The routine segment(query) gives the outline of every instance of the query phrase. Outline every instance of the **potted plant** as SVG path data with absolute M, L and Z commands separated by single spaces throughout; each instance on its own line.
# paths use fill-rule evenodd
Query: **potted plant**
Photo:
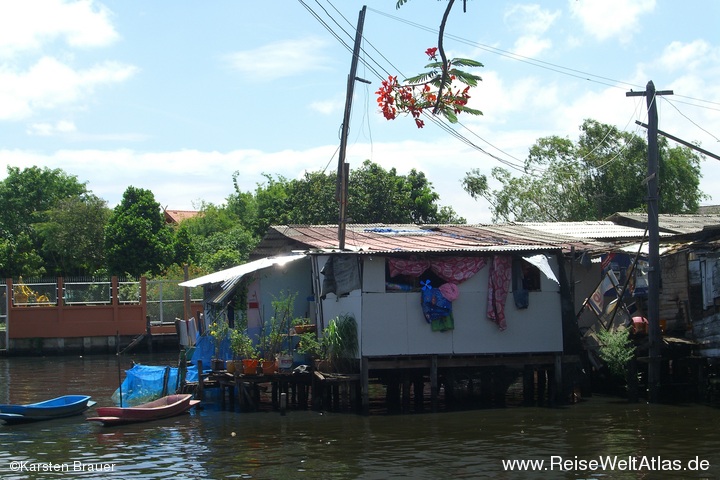
M 317 328 L 315 324 L 311 323 L 310 319 L 306 318 L 297 318 L 293 320 L 291 329 L 290 333 L 292 334 L 301 335 L 310 332 L 315 332 Z
M 329 322 L 328 326 L 323 333 L 323 341 L 330 367 L 334 372 L 341 373 L 354 373 L 358 370 L 357 357 L 359 348 L 356 319 L 351 315 L 340 315 Z
M 297 293 L 291 295 L 281 292 L 280 297 L 273 300 L 272 303 L 274 313 L 268 322 L 263 323 L 260 339 L 260 349 L 262 357 L 262 368 L 264 374 L 274 373 L 277 369 L 277 356 L 289 353 L 289 339 L 288 334 L 293 315 L 294 303 Z
M 327 357 L 327 351 L 324 338 L 318 337 L 317 333 L 313 331 L 296 335 L 300 338 L 295 348 L 296 352 L 306 357 L 309 364 L 315 360 L 323 359 Z
M 247 333 L 243 329 L 233 329 L 230 335 L 230 347 L 236 359 L 242 366 L 242 373 L 254 374 L 256 372 L 258 360 L 258 351 L 253 341 Z M 238 369 L 237 363 L 234 368 Z
M 222 345 L 228 336 L 229 330 L 228 323 L 221 319 L 213 322 L 210 326 L 208 334 L 212 337 L 214 345 L 214 358 L 211 359 L 212 369 L 216 371 L 224 369 L 224 359 L 221 358 L 221 353 Z

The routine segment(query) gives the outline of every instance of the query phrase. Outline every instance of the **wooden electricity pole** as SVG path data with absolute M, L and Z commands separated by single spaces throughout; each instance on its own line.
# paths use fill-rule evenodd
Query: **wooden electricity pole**
M 648 308 L 647 315 L 649 330 L 648 399 L 650 403 L 657 403 L 659 399 L 659 393 L 661 381 L 661 345 L 662 341 L 659 318 L 659 295 L 660 275 L 659 244 L 658 199 L 659 170 L 658 132 L 658 118 L 656 102 L 657 95 L 672 95 L 674 91 L 656 91 L 653 82 L 649 81 L 644 92 L 627 92 L 625 96 L 645 96 L 648 110 L 648 175 L 646 179 L 648 190 L 647 206 L 648 220 Z
M 352 101 L 354 92 L 354 84 L 356 79 L 365 83 L 370 83 L 369 81 L 356 77 L 357 67 L 359 56 L 366 6 L 363 6 L 359 14 L 358 22 L 357 26 L 350 72 L 348 76 L 345 108 L 343 121 L 342 125 L 338 164 L 336 196 L 339 203 L 338 241 L 340 250 L 345 249 L 345 235 L 347 219 L 347 206 L 349 167 L 345 160 Z

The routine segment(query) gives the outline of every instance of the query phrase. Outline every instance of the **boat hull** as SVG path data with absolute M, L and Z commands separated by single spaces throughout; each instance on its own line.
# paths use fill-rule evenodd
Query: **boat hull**
M 36 421 L 41 421 L 67 417 L 81 414 L 96 403 L 90 400 L 91 396 L 81 395 L 67 395 L 48 400 L 30 404 L 4 404 L 0 405 L 0 419 L 9 424 L 24 423 Z
M 199 403 L 201 401 L 192 399 L 192 394 L 178 394 L 174 395 L 169 395 L 153 401 L 133 407 L 100 407 L 96 408 L 97 416 L 87 418 L 88 421 L 98 422 L 107 426 L 151 421 L 175 416 L 183 413 Z

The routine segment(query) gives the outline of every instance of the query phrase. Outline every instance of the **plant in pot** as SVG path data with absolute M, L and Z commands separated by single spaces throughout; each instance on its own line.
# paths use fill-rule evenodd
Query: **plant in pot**
M 351 315 L 340 315 L 329 322 L 328 326 L 323 333 L 323 341 L 327 354 L 327 359 L 330 365 L 331 370 L 338 373 L 356 373 L 358 370 L 358 363 L 357 359 L 359 348 L 356 319 Z
M 291 334 L 301 335 L 310 332 L 316 332 L 316 324 L 312 323 L 310 319 L 306 318 L 295 318 L 292 323 Z
M 288 333 L 293 316 L 294 304 L 297 293 L 292 294 L 281 292 L 280 297 L 274 299 L 271 303 L 273 308 L 274 314 L 268 322 L 263 323 L 260 339 L 260 349 L 262 356 L 262 366 L 264 374 L 273 373 L 277 370 L 277 356 L 283 354 L 289 353 L 289 341 Z
M 230 342 L 231 349 L 236 360 L 242 367 L 241 373 L 252 374 L 256 373 L 258 361 L 258 351 L 253 341 L 245 331 L 241 329 L 235 329 L 231 331 Z M 236 362 L 235 368 L 237 371 L 239 366 Z
M 223 342 L 228 338 L 229 328 L 227 322 L 222 319 L 219 320 L 215 321 L 209 326 L 208 334 L 213 338 L 214 350 L 214 357 L 211 359 L 212 369 L 216 371 L 224 369 L 224 360 L 221 356 Z
M 303 363 L 314 364 L 315 361 L 321 361 L 327 358 L 327 350 L 324 337 L 318 337 L 318 334 L 314 331 L 306 332 L 296 336 L 300 338 L 297 344 L 296 343 L 295 351 L 299 354 L 305 357 L 302 361 Z

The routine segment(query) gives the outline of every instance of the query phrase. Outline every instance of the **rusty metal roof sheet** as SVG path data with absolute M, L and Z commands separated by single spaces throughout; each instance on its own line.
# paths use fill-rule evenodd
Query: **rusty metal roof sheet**
M 605 245 L 574 238 L 561 236 L 530 229 L 521 225 L 510 224 L 500 225 L 397 225 L 374 224 L 370 225 L 347 225 L 345 236 L 345 249 L 364 253 L 417 253 L 426 252 L 430 253 L 485 252 L 546 250 L 568 249 L 575 247 L 582 249 L 594 249 Z M 312 225 L 308 226 L 284 225 L 271 227 L 255 253 L 266 253 L 274 249 L 280 249 L 284 241 L 287 246 L 304 246 L 309 249 L 329 251 L 338 249 L 338 227 L 334 225 Z

